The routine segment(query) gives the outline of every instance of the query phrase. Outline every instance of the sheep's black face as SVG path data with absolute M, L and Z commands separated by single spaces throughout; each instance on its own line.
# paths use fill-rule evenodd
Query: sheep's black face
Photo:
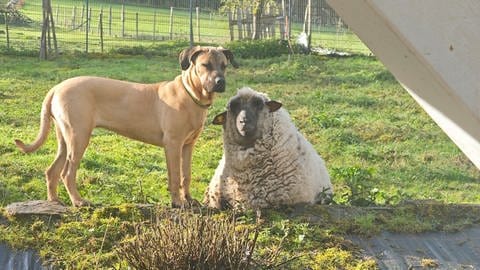
M 236 97 L 231 100 L 228 106 L 228 110 L 227 117 L 229 120 L 231 128 L 235 127 L 235 134 L 234 138 L 237 143 L 243 146 L 250 147 L 254 144 L 257 139 L 261 137 L 261 128 L 258 127 L 258 122 L 261 113 L 265 107 L 265 102 L 260 96 L 250 96 L 244 97 Z
M 247 87 L 244 87 L 238 91 L 237 95 L 231 98 L 227 106 L 227 110 L 215 116 L 212 123 L 218 125 L 223 125 L 225 135 L 228 139 L 229 143 L 234 143 L 247 148 L 253 147 L 257 139 L 261 138 L 263 128 L 262 124 L 267 116 L 269 112 L 274 112 L 281 108 L 282 104 L 279 102 L 273 100 L 269 100 L 264 96 Z

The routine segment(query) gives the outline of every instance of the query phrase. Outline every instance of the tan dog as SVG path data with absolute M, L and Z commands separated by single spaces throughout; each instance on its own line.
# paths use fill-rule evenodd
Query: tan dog
M 105 128 L 127 137 L 147 143 L 164 147 L 168 172 L 168 185 L 173 207 L 187 207 L 192 200 L 189 190 L 191 178 L 191 167 L 192 149 L 202 130 L 207 114 L 207 109 L 212 103 L 216 92 L 223 92 L 225 88 L 224 73 L 229 60 L 236 67 L 231 51 L 222 48 L 202 47 L 197 46 L 184 50 L 179 58 L 183 73 L 172 80 L 153 84 L 143 84 L 96 77 L 77 77 L 65 80 L 51 89 L 46 96 L 42 105 L 40 130 L 35 141 L 30 145 L 25 145 L 21 140 L 15 140 L 16 145 L 25 153 L 33 152 L 43 144 L 49 132 L 52 117 L 55 123 L 58 146 L 56 158 L 46 172 L 48 201 L 59 201 L 57 190 L 59 179 L 63 180 L 73 205 L 81 207 L 90 203 L 80 197 L 76 184 L 76 173 L 81 159 L 89 142 L 92 131 L 95 127 Z

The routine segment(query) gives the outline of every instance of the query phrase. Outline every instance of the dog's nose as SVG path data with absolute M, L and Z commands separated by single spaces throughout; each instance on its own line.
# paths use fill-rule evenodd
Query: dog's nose
M 214 88 L 215 92 L 224 92 L 225 90 L 226 81 L 225 80 L 223 77 L 216 77 L 215 80 L 215 86 Z

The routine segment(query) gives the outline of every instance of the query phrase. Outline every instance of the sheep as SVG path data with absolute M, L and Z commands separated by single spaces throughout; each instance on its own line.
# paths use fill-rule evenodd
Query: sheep
M 296 128 L 286 110 L 281 108 L 282 104 L 269 98 L 264 94 L 256 92 L 250 88 L 245 87 L 237 91 L 237 95 L 229 100 L 226 111 L 214 117 L 213 124 L 223 125 L 223 138 L 224 150 L 223 155 L 205 193 L 204 202 L 207 206 L 221 209 L 230 208 L 245 208 L 258 209 L 300 204 L 324 203 L 331 199 L 333 188 L 323 159 L 318 155 L 313 147 Z

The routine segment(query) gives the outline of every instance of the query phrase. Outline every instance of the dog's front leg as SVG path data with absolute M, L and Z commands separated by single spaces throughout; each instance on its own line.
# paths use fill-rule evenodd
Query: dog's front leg
M 191 174 L 192 155 L 194 144 L 195 143 L 190 143 L 192 144 L 187 144 L 183 146 L 182 155 L 182 168 L 183 176 L 181 186 L 181 191 L 183 191 L 183 195 L 185 199 L 190 205 L 191 206 L 196 205 L 200 205 L 198 201 L 192 199 L 190 192 Z
M 168 189 L 170 193 L 172 202 L 172 207 L 180 208 L 185 206 L 185 199 L 181 197 L 180 191 L 180 187 L 182 176 L 181 166 L 182 146 L 183 143 L 176 141 L 170 141 L 165 144 L 165 153 L 167 165 L 168 177 Z

